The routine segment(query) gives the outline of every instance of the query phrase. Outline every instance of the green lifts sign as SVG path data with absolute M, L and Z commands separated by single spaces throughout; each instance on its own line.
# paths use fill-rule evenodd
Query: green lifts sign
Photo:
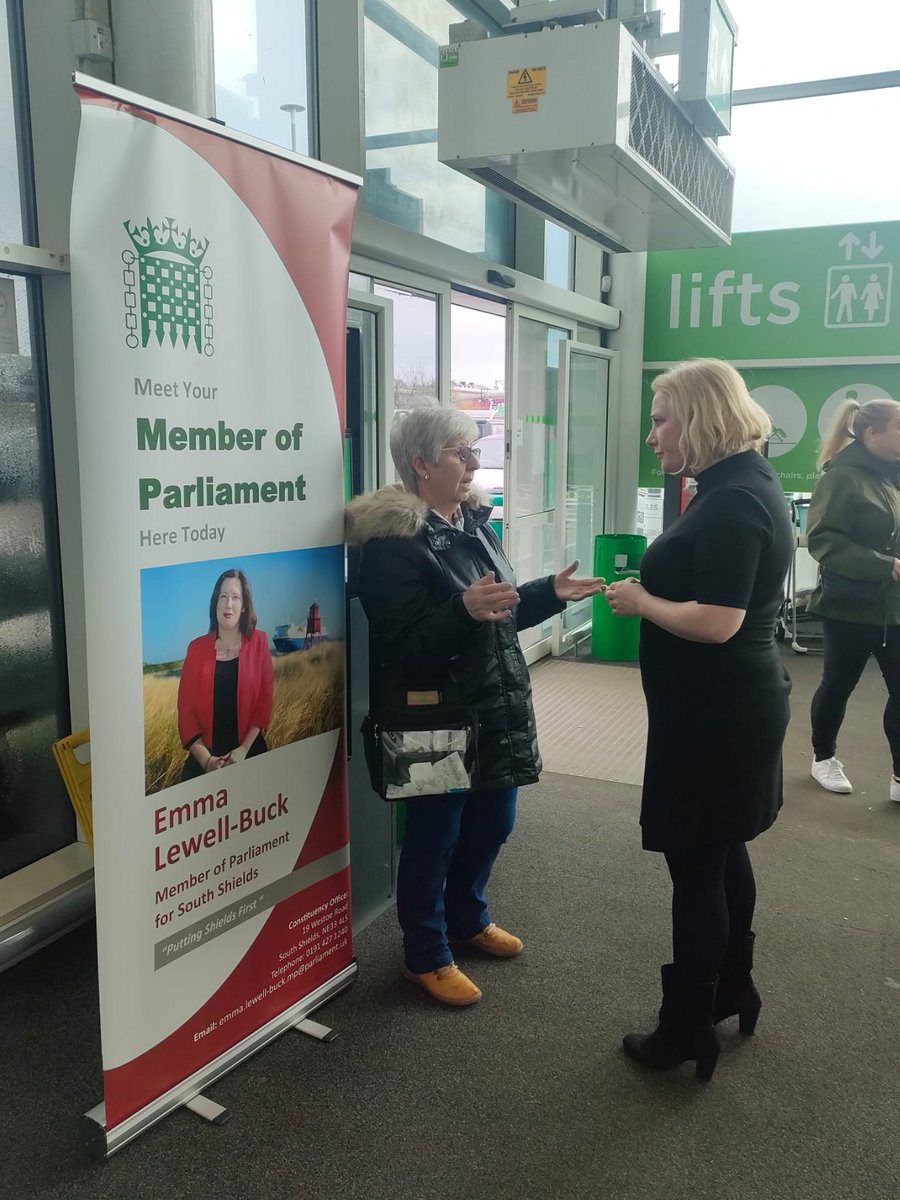
M 774 426 L 768 455 L 788 491 L 810 491 L 816 475 L 815 460 L 821 435 L 842 400 L 851 396 L 862 401 L 886 395 L 900 400 L 900 294 L 896 280 L 900 264 L 900 222 L 869 226 L 827 227 L 735 235 L 731 248 L 649 254 L 644 355 L 646 370 L 642 402 L 645 428 L 649 426 L 650 381 L 665 365 L 693 357 L 719 357 L 733 362 L 744 376 L 751 393 L 768 411 Z M 655 458 L 642 447 L 639 479 L 641 486 L 659 486 L 661 477 Z
M 668 362 L 703 356 L 739 360 L 806 359 L 896 356 L 900 353 L 900 295 L 895 295 L 897 273 L 900 268 L 900 222 L 849 227 L 839 226 L 734 235 L 730 248 L 656 253 L 648 256 L 645 344 L 645 362 Z

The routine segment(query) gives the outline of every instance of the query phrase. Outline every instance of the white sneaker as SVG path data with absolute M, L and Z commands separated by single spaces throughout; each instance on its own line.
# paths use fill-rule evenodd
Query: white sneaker
M 843 765 L 837 758 L 833 757 L 820 761 L 812 760 L 810 771 L 812 777 L 825 789 L 835 793 L 850 793 L 854 790 L 843 770 Z M 895 785 L 897 789 L 897 799 L 900 803 L 900 783 L 892 784 L 892 797 Z
M 890 800 L 900 804 L 900 781 L 896 777 L 892 775 L 890 785 Z

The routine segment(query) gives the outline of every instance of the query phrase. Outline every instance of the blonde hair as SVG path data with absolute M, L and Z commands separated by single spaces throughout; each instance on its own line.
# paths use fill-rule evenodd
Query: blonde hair
M 684 461 L 686 473 L 696 474 L 718 460 L 751 448 L 759 450 L 771 431 L 771 421 L 764 409 L 752 399 L 740 374 L 726 362 L 715 359 L 696 359 L 684 362 L 656 377 L 652 383 L 653 394 L 666 401 L 682 429 L 679 445 Z
M 891 417 L 900 406 L 896 401 L 886 398 L 870 400 L 862 404 L 852 397 L 845 400 L 839 407 L 827 432 L 823 438 L 816 465 L 820 468 L 853 440 L 863 443 L 865 432 L 870 429 L 881 432 L 885 429 Z

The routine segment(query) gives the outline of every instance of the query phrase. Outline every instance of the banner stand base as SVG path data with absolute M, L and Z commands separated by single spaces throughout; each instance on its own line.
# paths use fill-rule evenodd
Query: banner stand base
M 336 1039 L 338 1035 L 336 1030 L 306 1018 L 296 1023 L 295 1028 L 300 1032 L 324 1042 L 330 1042 Z
M 170 1113 L 181 1107 L 188 1107 L 215 1124 L 222 1124 L 227 1118 L 229 1111 L 202 1096 L 204 1088 L 222 1077 L 286 1030 L 308 1023 L 332 1036 L 314 1035 L 325 1041 L 332 1040 L 335 1032 L 315 1022 L 306 1022 L 308 1015 L 346 989 L 355 981 L 358 966 L 355 959 L 335 976 L 196 1072 L 112 1128 L 106 1128 L 105 1104 L 101 1103 L 83 1115 L 82 1134 L 87 1151 L 92 1157 L 106 1159 Z M 227 1116 L 209 1115 L 214 1108 Z
M 229 1110 L 204 1096 L 199 1094 L 185 1102 L 184 1107 L 188 1109 L 210 1123 L 218 1125 L 224 1124 L 230 1119 L 232 1114 Z

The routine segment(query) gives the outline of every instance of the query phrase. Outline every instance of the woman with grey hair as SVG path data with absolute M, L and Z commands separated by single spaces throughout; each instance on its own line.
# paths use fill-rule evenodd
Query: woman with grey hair
M 520 585 L 488 522 L 491 512 L 472 491 L 479 451 L 470 444 L 478 431 L 469 415 L 451 408 L 422 407 L 394 422 L 390 450 L 402 482 L 354 499 L 347 507 L 347 540 L 360 546 L 359 595 L 370 625 L 372 708 L 403 707 L 426 695 L 477 713 L 478 776 L 474 789 L 407 799 L 407 818 L 397 880 L 397 908 L 404 941 L 404 973 L 439 1002 L 464 1006 L 480 1000 L 481 990 L 454 964 L 451 942 L 508 959 L 522 952 L 523 941 L 492 923 L 484 893 L 495 860 L 514 823 L 518 786 L 536 782 L 541 771 L 528 671 L 518 640 L 518 631 L 540 623 L 573 602 L 601 591 L 602 580 L 574 578 L 577 561 L 556 575 Z

